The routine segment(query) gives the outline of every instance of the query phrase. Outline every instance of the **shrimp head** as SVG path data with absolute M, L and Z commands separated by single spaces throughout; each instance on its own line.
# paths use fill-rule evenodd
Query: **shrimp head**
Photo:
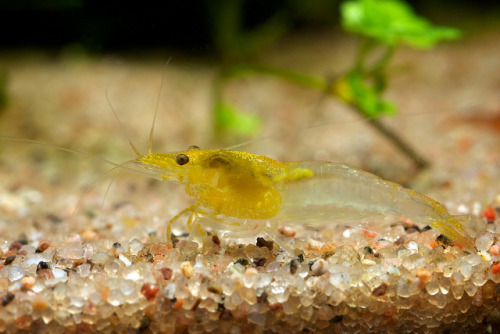
M 285 165 L 270 158 L 245 152 L 214 149 L 203 150 L 192 146 L 188 151 L 169 153 L 151 153 L 141 156 L 134 161 L 141 166 L 153 172 L 158 179 L 173 181 L 185 185 L 186 193 L 194 199 L 196 211 L 211 215 L 223 215 L 240 219 L 264 219 L 274 217 L 280 208 L 282 200 L 280 192 L 274 188 L 273 175 L 278 175 Z

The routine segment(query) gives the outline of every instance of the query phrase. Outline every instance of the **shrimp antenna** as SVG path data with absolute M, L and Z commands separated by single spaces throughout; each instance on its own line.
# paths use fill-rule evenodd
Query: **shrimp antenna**
M 129 143 L 132 149 L 139 158 L 142 157 L 142 156 L 135 146 L 130 138 L 127 133 L 123 124 L 115 110 L 109 98 L 108 94 L 108 90 L 106 88 L 106 98 L 109 105 L 116 120 L 117 120 L 122 131 L 121 132 L 122 134 Z
M 166 71 L 166 69 L 169 64 L 171 60 L 171 56 L 165 63 L 159 90 L 156 102 L 155 110 L 152 125 L 150 131 L 148 145 L 148 153 L 151 154 L 152 152 L 152 147 L 153 139 L 155 124 L 159 107 L 161 94 L 163 88 Z
M 108 185 L 104 194 L 104 196 L 101 203 L 99 213 L 98 221 L 100 221 L 103 214 L 105 201 L 107 197 L 109 191 L 114 182 L 114 176 L 111 176 L 111 180 Z
M 92 160 L 99 161 L 106 164 L 119 168 L 127 170 L 143 175 L 150 177 L 153 176 L 151 172 L 146 170 L 129 167 L 127 165 L 136 161 L 134 160 L 130 160 L 120 164 L 111 161 L 91 154 L 51 144 L 32 139 L 18 138 L 8 137 L 4 136 L 0 136 L 0 140 L 4 140 L 15 143 L 28 143 L 41 146 L 43 147 L 47 147 L 61 151 L 67 152 L 81 156 Z
M 258 142 L 270 139 L 278 138 L 299 132 L 327 127 L 335 125 L 340 125 L 362 123 L 367 123 L 372 122 L 378 118 L 374 117 L 365 117 L 365 118 L 350 120 L 342 120 L 323 123 L 317 124 L 311 124 L 295 128 L 292 130 L 284 131 L 253 139 L 252 139 L 224 148 L 226 150 L 232 150 L 236 149 Z M 417 113 L 411 113 L 400 116 L 406 118 L 414 116 L 429 115 L 435 112 L 421 112 Z
M 81 204 L 83 200 L 94 187 L 96 184 L 109 176 L 116 172 L 116 170 L 120 168 L 127 163 L 127 162 L 117 166 L 115 166 L 107 171 L 92 182 L 86 189 L 79 199 L 72 213 L 72 216 L 74 216 Z M 102 212 L 102 210 L 104 206 L 104 201 L 107 195 L 110 186 L 113 181 L 113 178 L 112 180 L 106 191 L 105 195 L 101 204 L 100 212 Z
M 280 137 L 285 136 L 299 132 L 330 126 L 337 124 L 343 124 L 360 123 L 369 122 L 372 118 L 368 118 L 364 119 L 360 119 L 345 121 L 338 121 L 318 124 L 308 125 L 296 128 L 292 130 L 286 131 L 282 131 L 281 133 L 277 133 L 253 139 L 230 146 L 223 149 L 228 150 L 232 150 L 252 144 L 261 141 Z
M 116 175 L 118 169 L 123 168 L 127 168 L 126 166 L 134 162 L 135 161 L 131 160 L 125 162 L 121 164 L 117 164 L 117 165 L 108 170 L 98 178 L 92 182 L 90 186 L 87 187 L 85 191 L 81 196 L 78 201 L 71 215 L 74 216 L 81 204 L 83 200 L 95 186 L 99 182 L 110 176 L 111 180 L 106 188 L 102 201 L 100 204 L 99 215 L 98 219 L 102 218 L 102 213 L 104 209 L 105 202 L 110 189 L 114 182 L 114 178 Z

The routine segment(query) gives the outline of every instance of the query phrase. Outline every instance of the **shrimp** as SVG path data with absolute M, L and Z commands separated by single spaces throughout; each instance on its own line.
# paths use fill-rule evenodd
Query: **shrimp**
M 170 241 L 172 224 L 183 215 L 189 213 L 188 228 L 191 234 L 193 227 L 202 235 L 206 235 L 201 225 L 225 231 L 224 237 L 252 236 L 263 232 L 275 240 L 284 250 L 291 251 L 286 241 L 275 231 L 280 222 L 291 225 L 298 224 L 310 227 L 324 227 L 333 222 L 343 222 L 392 215 L 397 215 L 428 224 L 435 230 L 450 238 L 469 251 L 474 251 L 474 245 L 463 224 L 469 220 L 471 216 L 457 216 L 449 214 L 443 205 L 428 197 L 367 172 L 344 164 L 318 161 L 279 162 L 268 157 L 240 151 L 217 149 L 201 149 L 194 146 L 186 151 L 169 153 L 150 153 L 142 155 L 135 150 L 138 157 L 130 162 L 147 170 L 156 179 L 181 183 L 185 188 L 186 194 L 194 199 L 194 204 L 183 210 L 167 223 L 167 241 Z

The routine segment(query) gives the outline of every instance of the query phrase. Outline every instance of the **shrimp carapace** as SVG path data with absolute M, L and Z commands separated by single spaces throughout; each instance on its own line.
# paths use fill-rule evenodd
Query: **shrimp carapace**
M 273 175 L 277 175 L 283 168 L 283 164 L 269 158 L 244 152 L 215 149 L 206 150 L 192 149 L 184 152 L 166 153 L 152 153 L 140 157 L 136 160 L 145 168 L 156 173 L 163 180 L 170 180 L 185 185 L 186 193 L 196 200 L 196 206 L 206 212 L 216 216 L 220 214 L 241 219 L 265 219 L 274 217 L 280 209 L 282 200 L 280 192 L 274 187 Z
M 315 227 L 323 227 L 340 222 L 349 222 L 395 214 L 419 222 L 428 224 L 434 229 L 451 238 L 469 251 L 475 250 L 472 240 L 462 224 L 463 217 L 450 215 L 440 203 L 395 183 L 390 182 L 372 174 L 347 165 L 328 162 L 296 162 L 282 163 L 267 157 L 246 152 L 216 149 L 201 149 L 192 146 L 188 151 L 169 153 L 149 153 L 133 161 L 151 172 L 157 179 L 174 181 L 184 185 L 186 193 L 195 200 L 194 205 L 183 211 L 190 214 L 188 225 L 195 223 L 199 231 L 203 228 L 199 226 L 209 221 L 208 225 L 217 229 L 228 231 L 228 235 L 241 235 L 257 226 L 262 226 L 262 231 L 272 236 L 275 240 L 279 238 L 275 228 L 278 222 L 289 225 L 297 224 Z M 180 215 L 168 221 L 167 238 L 170 237 L 170 226 Z

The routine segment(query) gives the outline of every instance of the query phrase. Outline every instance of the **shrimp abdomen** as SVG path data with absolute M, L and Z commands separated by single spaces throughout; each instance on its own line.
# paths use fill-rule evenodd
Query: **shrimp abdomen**
M 286 164 L 285 173 L 293 174 L 295 170 L 310 170 L 309 176 L 295 178 L 277 177 L 276 187 L 280 191 L 282 198 L 282 206 L 276 217 L 290 221 L 297 221 L 307 225 L 319 226 L 336 221 L 342 222 L 395 215 L 409 218 L 417 222 L 428 224 L 436 230 L 455 240 L 465 247 L 473 249 L 470 237 L 461 222 L 450 215 L 440 203 L 428 197 L 395 183 L 383 179 L 375 175 L 347 165 L 328 162 L 294 162 Z M 320 216 L 317 212 L 324 212 Z
M 292 208 L 303 208 L 311 206 L 323 206 L 328 205 L 341 208 L 347 207 L 358 211 L 391 212 L 404 215 L 411 218 L 424 217 L 437 213 L 434 207 L 437 202 L 418 194 L 395 183 L 390 182 L 370 173 L 347 165 L 328 162 L 295 162 L 287 164 L 288 173 L 292 173 L 296 169 L 305 169 L 311 172 L 309 176 L 298 179 L 294 179 L 277 182 L 276 186 L 280 191 L 283 199 L 282 210 L 288 210 Z

